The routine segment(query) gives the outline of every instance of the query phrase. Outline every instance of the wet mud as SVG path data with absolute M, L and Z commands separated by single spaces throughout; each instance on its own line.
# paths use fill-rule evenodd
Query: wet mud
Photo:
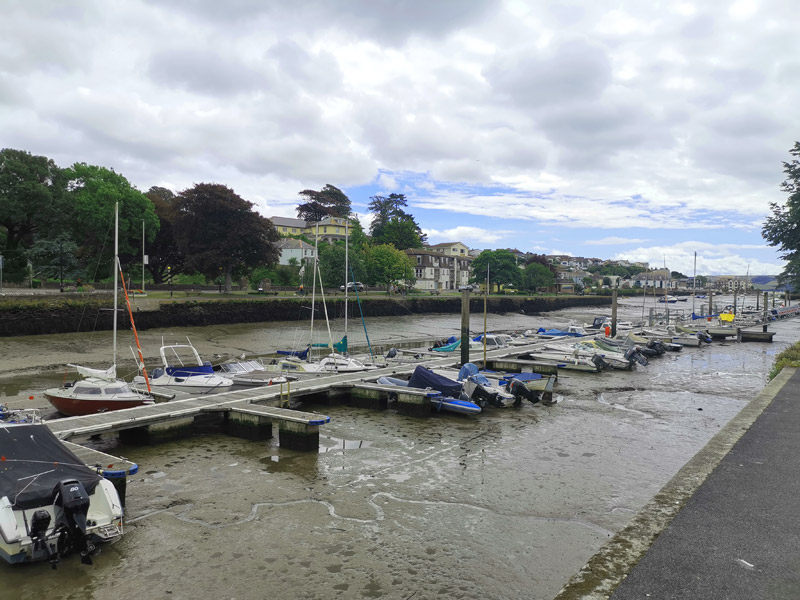
M 129 481 L 126 535 L 87 566 L 70 557 L 54 572 L 46 565 L 0 566 L 0 598 L 31 599 L 52 596 L 77 599 L 189 598 L 431 598 L 552 599 L 563 585 L 762 389 L 776 352 L 800 338 L 800 323 L 786 322 L 772 326 L 777 332 L 774 344 L 719 343 L 666 355 L 630 372 L 564 373 L 555 387 L 559 402 L 549 407 L 528 404 L 518 409 L 489 409 L 475 419 L 443 414 L 421 419 L 346 407 L 308 407 L 331 415 L 331 424 L 322 427 L 319 453 L 301 453 L 282 449 L 274 442 L 252 442 L 219 435 L 203 435 L 154 446 L 123 446 L 111 437 L 89 441 L 90 445 L 137 462 L 141 471 Z M 0 379 L 0 400 L 22 405 L 41 404 L 41 382 L 59 377 L 62 364 L 84 360 L 69 354 L 80 347 L 86 360 L 107 361 L 109 337 L 91 348 L 69 336 L 48 336 L 30 348 L 22 338 L 0 340 L 0 349 L 13 366 Z M 268 327 L 232 326 L 144 332 L 143 344 L 153 358 L 162 336 L 189 336 L 202 355 L 266 352 L 295 335 L 297 324 L 272 324 Z M 367 321 L 372 341 L 394 336 L 450 335 L 458 330 L 459 316 L 446 315 Z M 592 314 L 569 310 L 540 317 L 489 315 L 489 329 L 522 329 L 591 319 Z

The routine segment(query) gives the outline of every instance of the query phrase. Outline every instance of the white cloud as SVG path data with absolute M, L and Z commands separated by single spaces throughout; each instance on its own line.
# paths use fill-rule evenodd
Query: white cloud
M 293 215 L 298 191 L 330 184 L 360 191 L 353 205 L 366 206 L 368 196 L 385 190 L 405 193 L 427 221 L 419 220 L 422 227 L 487 244 L 545 248 L 565 244 L 605 246 L 611 254 L 632 243 L 669 247 L 669 237 L 693 230 L 755 243 L 770 202 L 783 202 L 781 165 L 800 130 L 800 36 L 800 14 L 793 3 L 777 0 L 669 4 L 665 8 L 642 2 L 457 2 L 345 0 L 339 3 L 184 0 L 168 3 L 144 0 L 116 3 L 82 0 L 71 2 L 10 2 L 0 21 L 0 123 L 4 145 L 51 157 L 62 167 L 81 161 L 115 168 L 141 189 L 165 182 L 178 191 L 205 180 L 225 183 L 269 214 Z M 729 252 L 755 264 L 779 265 L 774 250 L 743 248 Z M 552 231 L 572 231 L 571 242 L 551 241 Z
M 610 236 L 596 240 L 588 240 L 583 243 L 587 245 L 610 245 L 633 244 L 642 243 L 648 241 L 647 239 L 628 238 L 616 236 Z
M 424 233 L 427 235 L 431 243 L 440 243 L 452 241 L 487 243 L 495 243 L 508 237 L 511 232 L 509 231 L 485 229 L 468 226 L 459 226 L 444 230 L 429 229 L 423 228 Z

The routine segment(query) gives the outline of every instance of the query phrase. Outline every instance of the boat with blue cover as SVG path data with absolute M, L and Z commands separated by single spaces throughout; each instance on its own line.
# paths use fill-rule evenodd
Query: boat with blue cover
M 384 385 L 389 385 L 422 389 L 431 389 L 441 392 L 442 396 L 431 399 L 431 406 L 433 410 L 451 412 L 463 414 L 479 414 L 482 410 L 480 405 L 467 398 L 463 391 L 463 384 L 438 374 L 419 364 L 409 380 L 386 376 L 378 378 L 377 383 Z
M 149 377 L 151 387 L 158 389 L 196 394 L 225 391 L 233 387 L 233 381 L 229 378 L 218 375 L 210 362 L 203 361 L 194 347 L 188 339 L 186 344 L 161 345 L 160 354 L 163 366 L 152 370 Z M 133 379 L 133 384 L 145 384 L 145 378 L 140 375 Z

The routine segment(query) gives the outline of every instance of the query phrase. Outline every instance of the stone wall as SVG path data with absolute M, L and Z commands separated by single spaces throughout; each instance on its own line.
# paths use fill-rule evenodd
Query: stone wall
M 139 310 L 134 313 L 135 324 L 139 330 L 180 326 L 197 326 L 240 323 L 305 320 L 309 319 L 310 297 L 291 299 L 252 299 L 244 300 L 163 302 L 158 310 Z M 15 336 L 66 333 L 113 329 L 112 304 L 110 300 L 82 305 L 78 303 L 32 303 L 28 305 L 0 306 L 0 336 Z M 417 297 L 395 298 L 369 298 L 362 300 L 364 317 L 375 317 L 414 314 L 458 314 L 461 310 L 461 300 L 458 296 L 433 298 Z M 495 314 L 522 312 L 529 315 L 576 306 L 610 306 L 610 297 L 586 296 L 566 297 L 501 297 L 488 299 L 488 311 Z M 328 312 L 332 315 L 343 314 L 343 298 L 327 300 Z M 471 298 L 470 313 L 483 313 L 483 298 Z M 127 309 L 120 310 L 119 329 L 130 329 Z M 356 300 L 351 300 L 348 309 L 351 315 L 359 315 Z

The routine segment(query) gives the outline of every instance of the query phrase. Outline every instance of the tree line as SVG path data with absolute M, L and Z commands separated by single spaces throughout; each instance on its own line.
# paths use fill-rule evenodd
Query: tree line
M 280 255 L 276 244 L 280 237 L 272 222 L 254 210 L 255 206 L 221 183 L 200 183 L 178 193 L 156 185 L 143 193 L 115 170 L 80 162 L 63 169 L 50 159 L 21 150 L 7 148 L 0 150 L 0 253 L 3 257 L 4 281 L 19 282 L 27 279 L 97 282 L 112 276 L 114 206 L 119 205 L 119 260 L 126 272 L 142 267 L 144 243 L 148 259 L 145 268 L 156 285 L 179 275 L 201 275 L 208 281 L 224 282 L 226 291 L 230 291 L 234 280 L 248 279 L 254 288 L 264 279 L 272 279 L 275 283 L 294 285 L 300 280 L 301 265 L 277 265 Z M 344 241 L 320 246 L 320 272 L 324 285 L 333 286 L 352 279 L 387 287 L 398 280 L 413 281 L 414 268 L 404 249 L 421 245 L 425 237 L 413 217 L 402 209 L 406 204 L 405 195 L 373 196 L 370 206 L 376 214 L 368 237 L 351 214 L 351 202 L 341 190 L 328 184 L 321 191 L 302 190 L 298 217 L 317 222 L 328 215 L 348 218 L 352 228 L 350 244 L 350 276 L 344 276 Z M 305 277 L 310 281 L 311 268 Z

